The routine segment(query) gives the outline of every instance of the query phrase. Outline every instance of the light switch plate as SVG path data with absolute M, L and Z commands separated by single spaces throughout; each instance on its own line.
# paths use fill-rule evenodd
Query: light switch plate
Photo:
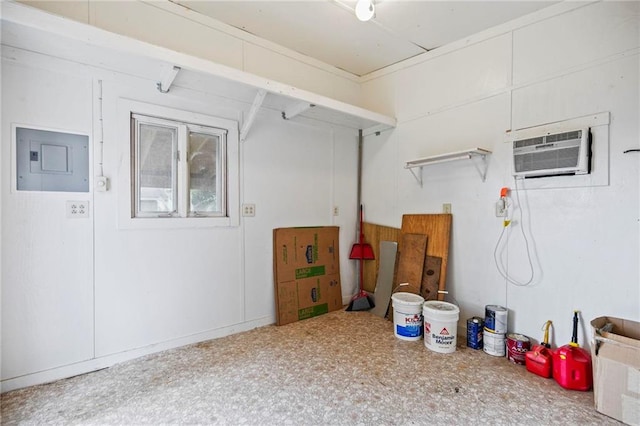
M 107 177 L 103 176 L 97 176 L 95 179 L 95 190 L 99 192 L 105 192 L 109 190 L 109 180 Z

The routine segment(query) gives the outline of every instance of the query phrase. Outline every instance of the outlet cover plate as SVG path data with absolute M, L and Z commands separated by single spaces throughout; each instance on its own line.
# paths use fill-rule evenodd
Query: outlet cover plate
M 89 218 L 89 201 L 83 200 L 79 200 L 77 201 L 66 201 L 66 218 Z
M 246 204 L 246 203 L 242 205 L 242 216 L 247 217 L 254 217 L 255 215 L 255 204 Z

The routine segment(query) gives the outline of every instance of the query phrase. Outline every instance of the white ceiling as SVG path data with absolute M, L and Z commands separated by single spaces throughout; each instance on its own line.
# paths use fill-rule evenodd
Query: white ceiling
M 359 22 L 353 11 L 355 0 L 325 0 L 253 1 L 237 0 L 233 1 L 170 0 L 175 3 L 257 36 L 359 76 L 365 75 L 393 64 L 549 6 L 558 1 L 425 1 L 375 0 L 376 16 L 370 22 Z

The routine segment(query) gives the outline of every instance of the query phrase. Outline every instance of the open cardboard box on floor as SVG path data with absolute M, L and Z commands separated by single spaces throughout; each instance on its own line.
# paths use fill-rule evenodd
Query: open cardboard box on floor
M 604 414 L 630 425 L 640 425 L 640 323 L 634 321 L 611 317 L 599 317 L 591 321 L 593 340 L 591 346 L 594 382 L 594 395 L 596 410 Z
M 274 277 L 277 325 L 282 325 L 319 315 L 342 308 L 342 296 L 340 280 L 339 255 L 339 227 L 307 227 L 305 228 L 279 228 L 273 230 L 274 256 Z

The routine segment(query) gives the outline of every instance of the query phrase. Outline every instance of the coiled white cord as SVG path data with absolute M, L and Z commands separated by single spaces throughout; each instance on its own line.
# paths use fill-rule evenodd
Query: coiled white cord
M 523 282 L 510 277 L 508 271 L 508 263 L 505 267 L 502 257 L 497 254 L 499 249 L 507 228 L 512 222 L 506 218 L 505 218 L 503 227 L 494 249 L 494 261 L 499 274 L 509 283 L 522 287 L 530 285 L 534 281 L 535 273 L 531 256 L 529 241 L 524 230 L 522 207 L 520 200 L 518 188 L 517 180 L 514 176 L 514 184 L 518 206 L 519 216 L 519 223 L 523 238 L 525 242 L 525 246 L 530 272 L 529 280 Z M 505 208 L 509 208 L 511 206 L 505 205 Z M 508 234 L 507 236 L 507 245 L 508 243 Z

